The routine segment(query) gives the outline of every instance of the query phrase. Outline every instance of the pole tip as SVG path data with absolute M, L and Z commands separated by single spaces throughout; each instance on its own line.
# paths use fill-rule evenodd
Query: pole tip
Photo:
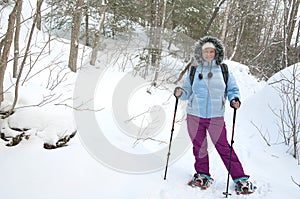
M 230 194 L 231 196 L 231 193 L 225 192 L 222 193 L 226 196 L 224 197 L 227 198 Z

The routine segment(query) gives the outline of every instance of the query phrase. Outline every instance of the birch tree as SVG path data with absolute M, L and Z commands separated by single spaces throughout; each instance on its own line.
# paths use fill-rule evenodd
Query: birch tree
M 77 63 L 78 53 L 79 41 L 80 29 L 82 14 L 82 12 L 84 0 L 77 0 L 76 3 L 76 7 L 75 5 L 74 11 L 72 23 L 71 36 L 70 50 L 69 59 L 69 63 L 68 65 L 70 69 L 72 72 L 76 72 L 77 70 Z
M 3 92 L 3 87 L 4 77 L 7 66 L 8 59 L 12 42 L 13 40 L 13 36 L 15 28 L 16 18 L 17 14 L 21 14 L 17 12 L 21 4 L 21 0 L 17 0 L 19 1 L 16 1 L 15 5 L 9 16 L 8 23 L 7 31 L 6 31 L 5 35 L 0 42 L 0 105 L 4 98 L 3 96 L 4 90 Z
M 295 40 L 295 45 L 293 46 L 297 49 L 299 45 L 298 44 L 300 41 L 299 42 L 300 36 L 300 15 L 298 18 L 298 25 L 296 26 L 298 26 Z M 298 54 L 298 55 L 300 59 L 300 54 Z
M 95 65 L 99 48 L 100 42 L 101 33 L 103 29 L 105 18 L 105 14 L 107 6 L 105 0 L 102 0 L 102 3 L 100 7 L 100 11 L 101 17 L 98 27 L 98 29 L 95 34 L 95 39 L 92 52 L 90 63 L 91 65 Z
M 283 36 L 283 43 L 282 58 L 283 56 L 282 64 L 282 68 L 284 68 L 288 67 L 288 51 L 289 47 L 288 40 L 288 34 L 289 27 L 288 23 L 289 19 L 289 12 L 290 8 L 289 3 L 290 5 L 290 0 L 284 0 L 284 8 L 283 17 L 284 21 Z
M 291 46 L 292 44 L 292 37 L 295 30 L 297 18 L 298 10 L 299 10 L 300 0 L 289 0 L 289 14 L 288 21 L 287 32 L 288 30 L 287 38 L 287 42 L 288 46 Z
M 227 29 L 228 20 L 230 12 L 230 10 L 231 0 L 227 0 L 225 13 L 224 14 L 224 18 L 222 28 L 221 37 L 220 35 L 220 40 L 223 41 L 224 44 L 226 44 L 226 39 L 225 41 Z
M 13 78 L 15 78 L 17 77 L 17 73 L 19 61 L 19 38 L 21 26 L 21 14 L 23 1 L 19 1 L 21 2 L 17 3 L 16 18 L 15 32 L 14 37 L 14 55 L 13 72 Z

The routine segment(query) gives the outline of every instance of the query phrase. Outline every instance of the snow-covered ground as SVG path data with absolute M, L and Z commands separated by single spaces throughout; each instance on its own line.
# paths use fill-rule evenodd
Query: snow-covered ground
M 10 135 L 16 134 L 8 127 L 31 128 L 26 133 L 30 136 L 28 140 L 24 139 L 15 147 L 5 147 L 6 142 L 0 139 L 0 199 L 45 199 L 49 198 L 70 199 L 97 199 L 101 198 L 124 199 L 159 198 L 164 199 L 223 198 L 226 187 L 227 172 L 215 149 L 210 146 L 210 165 L 215 182 L 208 190 L 203 191 L 186 185 L 194 173 L 193 165 L 194 159 L 185 125 L 185 102 L 179 102 L 167 176 L 164 181 L 164 174 L 175 102 L 172 92 L 175 85 L 164 85 L 154 88 L 145 80 L 132 76 L 131 65 L 135 60 L 129 58 L 131 53 L 143 46 L 145 40 L 143 32 L 136 32 L 130 43 L 120 38 L 106 40 L 106 46 L 99 54 L 96 66 L 89 66 L 88 59 L 90 50 L 80 46 L 80 58 L 83 57 L 81 67 L 77 74 L 71 73 L 67 70 L 68 41 L 55 41 L 51 43 L 51 53 L 43 57 L 32 70 L 31 74 L 52 63 L 52 67 L 44 70 L 26 81 L 20 89 L 20 98 L 16 112 L 11 117 L 0 121 L 2 133 Z M 299 166 L 290 153 L 289 147 L 283 144 L 279 131 L 278 119 L 270 109 L 277 110 L 282 105 L 276 90 L 266 82 L 258 82 L 256 78 L 248 74 L 248 67 L 233 61 L 226 61 L 237 80 L 242 94 L 242 106 L 237 112 L 234 147 L 250 179 L 258 188 L 254 194 L 247 196 L 238 196 L 234 194 L 234 183 L 230 181 L 231 198 L 268 198 L 272 199 L 291 198 L 299 198 L 300 188 L 292 181 L 291 177 L 300 182 Z M 64 147 L 52 150 L 43 149 L 44 142 L 52 143 L 62 136 L 72 133 L 76 128 L 78 131 L 75 137 Z M 229 140 L 231 139 L 232 117 L 233 110 L 227 105 L 225 116 Z M 2 107 L 11 104 L 13 90 L 7 91 Z M 44 107 L 33 106 L 51 96 L 55 96 Z M 5 86 L 9 87 L 13 81 L 8 70 Z M 58 75 L 63 80 L 56 86 L 54 78 Z M 170 58 L 165 63 L 182 65 Z M 46 39 L 43 34 L 39 33 L 35 39 Z M 288 75 L 292 67 L 281 72 Z M 268 146 L 263 136 L 273 145 Z

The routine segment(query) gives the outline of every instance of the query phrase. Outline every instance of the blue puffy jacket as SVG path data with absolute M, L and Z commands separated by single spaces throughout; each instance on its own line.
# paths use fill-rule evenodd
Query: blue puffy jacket
M 200 117 L 205 118 L 219 117 L 224 116 L 226 97 L 230 101 L 237 97 L 240 101 L 240 93 L 234 77 L 229 69 L 228 74 L 227 88 L 225 92 L 225 87 L 226 87 L 221 69 L 219 65 L 223 59 L 223 55 L 224 51 L 220 41 L 216 40 L 210 40 L 210 42 L 213 42 L 217 48 L 216 53 L 216 59 L 209 63 L 204 61 L 198 57 L 194 56 L 198 62 L 198 65 L 194 77 L 193 85 L 191 85 L 190 79 L 190 75 L 188 74 L 182 87 L 183 92 L 180 98 L 182 100 L 188 100 L 187 113 L 193 115 Z M 195 49 L 195 54 L 202 54 L 201 49 L 203 41 L 199 41 Z M 210 78 L 208 78 L 208 72 L 212 72 L 213 76 Z M 202 73 L 203 77 L 202 80 L 198 78 L 199 73 Z

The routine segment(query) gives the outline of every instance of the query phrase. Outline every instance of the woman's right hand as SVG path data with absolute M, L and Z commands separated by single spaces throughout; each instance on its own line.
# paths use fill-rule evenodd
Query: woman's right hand
M 174 96 L 178 98 L 179 97 L 182 95 L 182 88 L 180 87 L 176 87 L 174 90 Z

